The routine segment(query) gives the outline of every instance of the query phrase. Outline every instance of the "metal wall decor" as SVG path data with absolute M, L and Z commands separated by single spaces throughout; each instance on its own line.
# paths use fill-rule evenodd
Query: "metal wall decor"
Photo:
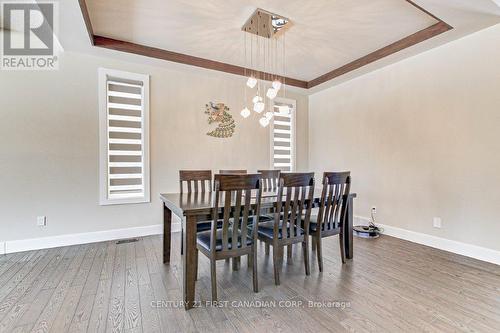
M 211 102 L 208 104 L 206 104 L 206 109 L 205 114 L 209 115 L 208 124 L 217 123 L 217 127 L 213 130 L 207 133 L 208 137 L 209 136 L 220 138 L 228 138 L 233 136 L 235 129 L 235 122 L 233 118 L 229 112 L 229 108 L 223 103 L 215 103 Z

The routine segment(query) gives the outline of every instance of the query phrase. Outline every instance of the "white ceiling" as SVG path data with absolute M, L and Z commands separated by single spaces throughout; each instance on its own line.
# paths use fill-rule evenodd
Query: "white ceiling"
M 276 0 L 272 1 L 250 0 L 206 0 L 200 1 L 182 0 L 86 0 L 95 35 L 104 36 L 240 66 L 244 66 L 244 33 L 240 28 L 257 7 L 291 18 L 294 24 L 286 35 L 286 74 L 291 77 L 308 81 L 436 23 L 435 19 L 416 8 L 404 0 L 317 0 L 313 1 L 295 0 Z

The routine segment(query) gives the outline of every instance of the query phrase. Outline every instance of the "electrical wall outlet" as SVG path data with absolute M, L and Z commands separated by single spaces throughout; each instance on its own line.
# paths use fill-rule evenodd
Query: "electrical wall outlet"
M 434 217 L 433 220 L 433 227 L 436 228 L 441 228 L 442 226 L 442 221 L 440 217 Z
M 37 226 L 46 226 L 47 224 L 47 217 L 45 216 L 37 216 Z
M 372 206 L 371 208 L 371 212 L 374 214 L 378 213 L 377 212 L 377 210 L 376 206 Z

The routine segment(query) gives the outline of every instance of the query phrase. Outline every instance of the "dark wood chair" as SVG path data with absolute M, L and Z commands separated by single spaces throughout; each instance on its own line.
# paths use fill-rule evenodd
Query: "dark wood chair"
M 263 186 L 262 191 L 272 191 L 277 190 L 279 184 L 280 174 L 281 170 L 258 170 L 257 172 L 261 174 L 262 174 L 262 178 Z
M 283 250 L 284 246 L 293 244 L 302 243 L 304 258 L 304 262 L 306 275 L 310 275 L 309 252 L 308 246 L 309 236 L 309 223 L 313 201 L 314 189 L 314 173 L 286 173 L 280 175 L 280 179 L 277 197 L 283 199 L 277 200 L 276 209 L 274 213 L 274 221 L 259 224 L 258 231 L 258 239 L 265 242 L 273 247 L 273 259 L 275 283 L 276 285 L 280 284 L 279 272 L 282 266 Z
M 180 192 L 181 194 L 185 193 L 184 190 L 184 186 L 186 189 L 188 194 L 195 194 L 193 195 L 202 194 L 202 195 L 206 192 L 211 191 L 212 185 L 212 170 L 179 170 L 179 180 Z M 197 225 L 197 232 L 208 230 L 210 229 L 211 224 L 210 220 L 205 222 L 199 222 Z M 181 229 L 181 254 L 183 254 L 183 233 L 183 229 Z
M 211 230 L 197 233 L 197 251 L 200 251 L 210 259 L 211 273 L 212 302 L 217 300 L 216 269 L 216 261 L 231 258 L 238 258 L 244 255 L 252 256 L 253 270 L 253 290 L 258 293 L 257 262 L 257 253 L 256 249 L 258 224 L 261 200 L 261 175 L 257 174 L 239 175 L 217 175 L 215 179 L 215 203 L 212 213 Z M 217 228 L 219 220 L 219 208 L 222 208 L 223 216 L 221 229 Z M 251 205 L 252 190 L 256 190 L 255 206 Z M 253 208 L 256 214 L 253 219 L 248 219 Z M 232 210 L 232 202 L 236 206 Z
M 212 170 L 179 170 L 179 176 L 180 194 L 184 193 L 184 188 L 183 184 L 186 184 L 187 193 L 198 192 L 203 192 L 210 191 L 212 187 Z
M 219 174 L 227 175 L 240 174 L 247 174 L 247 170 L 219 170 Z
M 267 192 L 272 191 L 276 191 L 278 187 L 279 183 L 280 175 L 281 170 L 257 170 L 258 173 L 262 174 L 262 178 L 263 186 L 262 191 Z M 274 219 L 274 216 L 271 214 L 267 214 L 260 217 L 260 221 L 263 222 L 269 221 Z M 267 256 L 270 252 L 270 246 L 267 242 L 265 245 L 265 252 Z
M 348 203 L 348 198 L 350 191 L 350 187 L 351 181 L 350 172 L 325 172 L 323 175 L 323 185 L 319 210 L 317 216 L 312 216 L 309 225 L 309 233 L 313 240 L 312 245 L 316 248 L 319 270 L 321 273 L 323 269 L 322 246 L 322 238 L 335 235 L 339 235 L 340 251 L 343 264 L 346 260 L 344 246 L 345 220 Z
M 239 170 L 237 169 L 233 169 L 231 170 L 219 170 L 219 174 L 222 175 L 230 175 L 247 174 L 247 170 L 242 170 L 244 169 Z M 233 260 L 233 270 L 238 270 L 239 262 L 240 262 L 240 258 L 236 258 L 234 259 Z M 226 262 L 228 262 L 231 260 L 228 258 L 227 257 Z M 214 176 L 217 177 L 217 176 L 218 175 Z

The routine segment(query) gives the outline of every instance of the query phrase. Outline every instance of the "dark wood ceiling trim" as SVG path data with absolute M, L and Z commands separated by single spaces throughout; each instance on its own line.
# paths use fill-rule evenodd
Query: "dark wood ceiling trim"
M 87 6 L 85 0 L 78 0 L 81 10 L 85 24 L 86 28 L 91 44 L 94 45 L 94 35 L 92 26 Z
M 416 33 L 406 37 L 396 42 L 371 53 L 365 56 L 325 74 L 308 82 L 308 88 L 311 88 L 345 74 L 360 68 L 366 65 L 374 62 L 407 48 L 443 33 L 453 28 L 444 22 L 439 22 L 431 26 Z
M 185 64 L 228 73 L 245 76 L 248 75 L 248 70 L 243 67 L 192 56 L 161 49 L 95 35 L 92 26 L 85 0 L 78 0 L 82 13 L 91 43 L 96 46 L 119 51 Z M 412 5 L 426 14 L 436 19 L 438 23 L 404 38 L 392 44 L 371 53 L 339 68 L 333 70 L 310 81 L 305 81 L 286 77 L 284 80 L 287 85 L 308 89 L 350 72 L 414 45 L 436 36 L 452 29 L 453 27 L 415 3 L 411 0 L 404 0 Z M 271 74 L 263 72 L 256 72 L 257 77 L 265 80 L 271 78 Z
M 122 41 L 100 36 L 94 36 L 94 46 L 130 53 L 141 55 L 164 60 L 185 64 L 228 73 L 244 76 L 248 75 L 249 71 L 243 67 L 192 56 L 138 44 Z M 288 85 L 294 86 L 306 89 L 309 82 L 286 77 L 285 78 L 280 77 Z M 252 71 L 257 78 L 265 80 L 271 80 L 276 77 L 269 73 L 256 71 Z

